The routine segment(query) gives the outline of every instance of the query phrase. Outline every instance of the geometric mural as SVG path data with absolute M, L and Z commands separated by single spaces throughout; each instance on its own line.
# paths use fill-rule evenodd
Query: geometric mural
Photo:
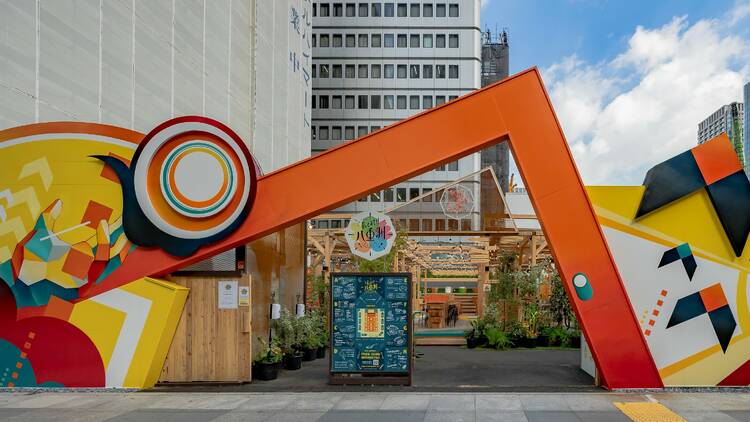
M 685 270 L 689 280 L 691 281 L 697 267 L 697 264 L 688 243 L 684 243 L 674 248 L 669 249 L 663 254 L 658 266 L 660 268 L 664 266 L 680 260 Z
M 733 333 L 737 325 L 722 288 L 720 284 L 717 283 L 690 295 L 681 298 L 677 300 L 666 328 L 669 328 L 705 314 L 708 314 L 711 323 L 723 352 L 725 353 Z

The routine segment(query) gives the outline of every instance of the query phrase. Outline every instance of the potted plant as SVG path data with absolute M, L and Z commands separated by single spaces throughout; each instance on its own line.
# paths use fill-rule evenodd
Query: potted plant
M 493 348 L 500 350 L 504 350 L 512 346 L 512 343 L 509 338 L 507 334 L 499 327 L 494 325 L 487 328 L 486 333 L 488 341 L 488 345 Z
M 312 310 L 311 317 L 313 318 L 314 324 L 316 328 L 316 334 L 318 338 L 318 346 L 316 350 L 316 358 L 320 359 L 325 357 L 325 354 L 328 343 L 329 338 L 328 333 L 327 321 L 324 314 L 317 310 Z
M 486 321 L 482 318 L 478 318 L 471 321 L 471 329 L 467 330 L 464 334 L 467 344 L 467 348 L 471 349 L 483 346 L 487 344 L 488 340 L 485 331 L 486 325 Z
M 277 342 L 273 341 L 269 345 L 263 338 L 258 337 L 260 348 L 253 361 L 252 370 L 252 375 L 253 379 L 267 381 L 276 379 L 281 365 L 282 356 L 282 352 Z
M 536 339 L 536 346 L 539 347 L 546 347 L 550 346 L 550 336 L 549 338 L 550 327 L 544 327 L 540 329 Z
M 581 346 L 581 334 L 580 330 L 576 329 L 571 331 L 569 335 L 570 341 L 569 340 L 570 346 L 570 347 L 575 348 L 580 348 Z
M 526 347 L 522 345 L 526 340 L 526 335 L 524 327 L 516 321 L 510 321 L 505 324 L 505 331 L 513 347 Z
M 281 350 L 283 354 L 283 365 L 285 369 L 292 370 L 297 370 L 301 368 L 303 355 L 300 351 L 301 347 L 299 332 L 299 324 L 295 315 L 291 314 L 287 309 L 283 309 L 281 313 L 280 318 L 276 320 L 276 330 L 278 337 Z
M 303 361 L 311 361 L 316 359 L 317 353 L 317 349 L 319 345 L 319 339 L 317 335 L 316 328 L 313 319 L 307 315 L 297 319 L 297 322 L 299 331 L 301 350 L 303 354 Z

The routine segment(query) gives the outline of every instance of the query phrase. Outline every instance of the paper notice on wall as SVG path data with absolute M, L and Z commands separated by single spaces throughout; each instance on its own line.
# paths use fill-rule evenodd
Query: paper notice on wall
M 239 306 L 249 306 L 250 298 L 250 290 L 249 286 L 240 286 L 239 289 Z
M 271 307 L 271 318 L 272 320 L 276 320 L 280 318 L 281 309 L 281 305 L 279 304 L 272 304 Z
M 237 309 L 238 305 L 238 281 L 218 281 L 218 309 Z
M 303 304 L 296 304 L 296 315 L 297 317 L 301 317 L 305 316 L 305 305 Z

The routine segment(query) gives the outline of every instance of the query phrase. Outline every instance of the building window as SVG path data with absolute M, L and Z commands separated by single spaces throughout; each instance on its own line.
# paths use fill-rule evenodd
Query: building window
M 406 78 L 407 76 L 407 66 L 405 65 L 400 65 L 402 64 L 398 65 L 397 66 L 397 77 L 400 78 Z
M 423 78 L 429 79 L 433 78 L 433 66 L 431 65 L 423 65 Z
M 406 17 L 407 15 L 407 4 L 405 3 L 398 3 L 397 8 L 397 16 L 400 17 Z
M 320 67 L 320 78 L 329 78 L 329 65 L 327 64 L 321 64 Z
M 411 200 L 415 199 L 420 196 L 420 189 L 418 188 L 409 188 L 409 200 Z
M 406 48 L 407 46 L 407 38 L 406 34 L 398 34 L 397 37 L 397 47 L 402 48 Z
M 449 65 L 449 78 L 455 79 L 459 78 L 459 69 L 458 65 Z
M 435 99 L 435 104 L 439 106 L 445 103 L 445 96 L 436 96 Z
M 358 37 L 358 47 L 365 48 L 369 47 L 368 46 L 368 42 L 369 38 L 368 34 L 359 34 Z
M 433 46 L 433 35 L 431 34 L 426 34 L 422 35 L 422 41 L 423 48 L 432 48 Z
M 359 7 L 358 16 L 361 17 L 367 17 L 368 15 L 368 4 L 366 3 L 359 3 Z
M 418 34 L 411 34 L 410 37 L 410 43 L 409 43 L 411 48 L 418 48 L 420 45 L 420 35 Z
M 388 188 L 390 189 L 385 189 L 383 192 L 383 201 L 386 202 L 394 202 L 394 196 L 393 189 Z
M 407 101 L 406 96 L 400 95 L 398 96 L 397 97 L 397 108 L 400 109 L 406 109 L 407 103 Z
M 353 140 L 355 137 L 355 130 L 353 126 L 346 126 L 345 129 L 345 139 L 348 140 Z
M 331 134 L 332 132 L 332 140 L 342 140 L 342 130 L 340 126 L 333 126 L 332 129 Z
M 333 42 L 332 46 L 336 48 L 338 48 L 342 47 L 342 35 L 340 34 L 335 34 L 331 37 L 333 38 Z
M 453 3 L 449 5 L 449 16 L 452 17 L 458 17 L 459 15 L 459 6 L 457 3 Z
M 328 109 L 329 107 L 329 97 L 326 95 L 323 95 L 319 96 L 319 108 L 322 109 Z
M 458 97 L 454 95 L 455 96 L 449 96 L 449 99 L 447 100 L 452 101 L 458 98 Z
M 381 195 L 379 191 L 371 194 L 370 195 L 370 201 L 373 202 L 381 202 Z
M 317 139 L 317 128 L 316 126 L 312 126 L 311 129 L 311 138 L 313 141 Z
M 393 17 L 394 15 L 394 3 L 385 3 L 384 6 L 384 16 L 387 17 Z
M 436 219 L 435 222 L 435 231 L 445 231 L 445 220 L 443 219 Z
M 399 202 L 406 202 L 406 188 L 396 188 L 396 201 Z
M 366 197 L 363 197 L 359 199 L 358 198 L 358 202 L 367 202 L 368 196 L 364 196 Z
M 394 46 L 394 35 L 392 34 L 384 34 L 384 47 L 389 48 L 393 48 Z
M 355 4 L 353 3 L 347 3 L 346 6 L 346 16 L 349 17 L 354 17 L 355 15 Z
M 371 46 L 374 47 L 381 47 L 381 34 L 372 34 L 371 37 Z
M 458 171 L 458 160 L 448 163 L 447 168 L 448 171 Z
M 312 66 L 311 64 L 312 78 L 317 78 L 317 66 L 318 65 L 314 64 Z
M 368 132 L 368 127 L 366 126 L 358 126 L 358 131 L 357 135 L 358 139 L 360 137 L 366 136 Z
M 323 140 L 328 140 L 329 138 L 329 128 L 326 126 L 322 126 L 320 127 L 319 128 L 318 135 L 318 139 Z
M 370 105 L 372 109 L 380 109 L 381 107 L 381 97 L 378 95 L 371 95 L 370 101 Z
M 410 6 L 410 17 L 420 17 L 420 4 L 416 3 L 411 3 Z
M 373 64 L 372 66 L 371 64 L 370 74 L 371 72 L 371 78 L 381 78 L 381 65 L 377 64 Z
M 414 95 L 410 96 L 410 109 L 415 110 L 420 108 L 420 103 L 419 96 L 417 95 Z
M 312 95 L 312 99 L 311 106 L 312 109 L 316 109 L 317 107 L 316 95 Z
M 445 48 L 446 46 L 446 38 L 445 34 L 437 34 L 435 37 L 435 44 L 436 48 Z
M 433 104 L 432 100 L 432 96 L 423 96 L 422 103 L 422 107 L 423 109 L 427 109 L 432 108 Z
M 345 77 L 348 78 L 355 78 L 355 65 L 351 64 L 347 64 L 345 67 Z
M 342 65 L 332 65 L 332 77 L 335 78 L 341 78 L 342 76 Z
M 441 79 L 445 79 L 446 75 L 445 74 L 445 65 L 435 65 L 435 70 L 436 78 Z
M 381 127 L 379 126 L 371 126 L 371 130 L 370 131 L 371 133 L 380 130 Z
M 326 17 L 330 16 L 330 7 L 328 3 L 322 3 L 324 4 L 320 4 L 320 16 L 322 17 Z
M 444 4 L 437 4 L 436 7 L 436 16 L 439 17 L 446 17 L 446 4 L 442 3 Z
M 346 37 L 346 47 L 350 48 L 354 48 L 356 46 L 355 39 L 355 35 L 353 34 L 347 34 Z
M 342 107 L 342 96 L 332 96 L 331 101 L 331 108 L 334 109 L 341 109 Z
M 330 227 L 333 229 L 337 228 L 341 228 L 341 220 L 331 220 L 330 223 Z
M 458 34 L 450 34 L 449 37 L 449 48 L 458 48 L 459 46 L 459 38 Z
M 394 65 L 392 64 L 385 64 L 384 67 L 384 77 L 389 79 L 394 78 Z
M 333 16 L 336 17 L 341 17 L 343 14 L 343 5 L 340 3 L 334 3 L 333 6 Z
M 430 3 L 427 3 L 423 4 L 423 17 L 433 17 L 433 5 Z
M 418 79 L 420 76 L 420 66 L 415 64 L 411 64 L 413 65 L 410 65 L 410 78 L 414 79 Z
M 380 17 L 382 13 L 382 5 L 379 3 L 373 3 L 372 5 L 371 12 L 371 16 L 376 17 Z
M 358 78 L 368 78 L 368 65 L 364 64 L 362 65 L 358 65 Z
M 345 106 L 346 109 L 354 109 L 354 107 L 355 97 L 352 95 L 347 95 L 344 100 L 345 102 L 344 106 Z
M 367 109 L 368 107 L 368 96 L 366 95 L 359 95 L 358 98 L 358 108 L 361 109 Z
M 422 219 L 422 231 L 432 231 L 432 220 L 430 219 Z
M 393 109 L 394 107 L 394 96 L 392 95 L 384 95 L 383 98 L 383 103 L 384 109 Z
M 320 46 L 321 48 L 325 48 L 329 47 L 329 45 L 330 39 L 328 34 L 321 34 L 320 37 Z
M 317 47 L 317 36 L 316 34 L 312 34 L 312 47 Z

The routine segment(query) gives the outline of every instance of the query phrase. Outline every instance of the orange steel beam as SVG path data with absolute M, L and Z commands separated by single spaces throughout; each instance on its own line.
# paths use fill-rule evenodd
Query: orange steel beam
M 89 296 L 143 276 L 166 273 L 300 222 L 373 192 L 405 180 L 499 142 L 508 141 L 564 282 L 605 385 L 611 388 L 638 387 L 661 387 L 662 383 L 645 343 L 614 263 L 537 70 L 531 69 L 512 77 L 333 149 L 264 176 L 258 182 L 256 199 L 251 212 L 242 226 L 227 239 L 203 248 L 190 258 L 182 259 L 168 255 L 161 250 L 138 248 L 113 275 L 88 292 Z M 580 272 L 586 273 L 594 292 L 593 297 L 585 301 L 578 298 L 571 284 L 573 275 Z

